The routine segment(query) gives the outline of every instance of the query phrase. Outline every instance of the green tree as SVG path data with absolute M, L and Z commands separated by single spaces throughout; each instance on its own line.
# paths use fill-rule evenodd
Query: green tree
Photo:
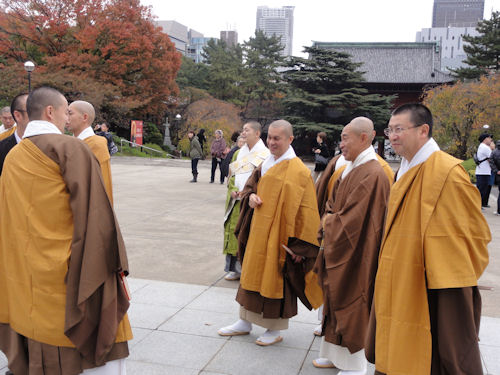
M 192 87 L 205 90 L 208 89 L 209 71 L 208 65 L 201 63 L 196 63 L 191 59 L 187 57 L 183 56 L 181 66 L 179 71 L 177 75 L 176 81 L 178 85 L 181 89 L 188 87 Z
M 284 58 L 280 54 L 284 47 L 281 44 L 280 37 L 274 36 L 267 37 L 263 31 L 257 30 L 254 37 L 250 37 L 249 40 L 244 42 L 243 49 L 246 73 L 244 87 L 247 97 L 245 108 L 245 112 L 248 111 L 250 103 L 253 102 L 255 110 L 252 113 L 252 117 L 265 121 L 267 112 L 263 103 L 276 100 L 280 89 L 280 83 L 281 79 L 277 68 L 284 66 Z
M 463 48 L 467 55 L 465 62 L 470 66 L 453 70 L 453 72 L 459 79 L 476 79 L 483 75 L 490 73 L 492 71 L 499 71 L 500 65 L 500 10 L 492 13 L 491 19 L 480 21 L 476 29 L 481 34 L 478 36 L 473 36 L 467 35 L 463 36 L 463 41 L 469 44 L 464 44 Z
M 218 99 L 228 101 L 241 106 L 245 101 L 245 95 L 242 84 L 244 80 L 243 53 L 240 45 L 232 47 L 228 47 L 225 42 L 211 39 L 204 48 L 202 54 L 208 66 L 208 90 L 211 95 Z
M 381 130 L 386 124 L 390 116 L 390 109 L 393 96 L 383 96 L 376 94 L 370 94 L 360 85 L 364 81 L 363 72 L 359 70 L 362 64 L 353 62 L 348 54 L 314 47 L 305 47 L 305 52 L 309 54 L 310 58 L 293 57 L 287 62 L 288 69 L 284 74 L 284 79 L 289 85 L 288 91 L 283 101 L 288 120 L 293 124 L 298 136 L 303 137 L 314 132 L 324 131 L 337 138 L 343 126 L 353 118 L 359 116 L 366 116 L 372 119 L 377 130 Z

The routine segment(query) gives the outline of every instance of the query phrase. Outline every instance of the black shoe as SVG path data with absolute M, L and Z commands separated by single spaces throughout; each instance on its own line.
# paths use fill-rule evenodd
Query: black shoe
M 210 183 L 214 183 L 214 180 L 211 180 Z
M 490 208 L 490 205 L 483 205 L 482 208 Z
M 4 374 L 7 375 L 14 375 L 13 372 L 9 371 L 8 371 Z

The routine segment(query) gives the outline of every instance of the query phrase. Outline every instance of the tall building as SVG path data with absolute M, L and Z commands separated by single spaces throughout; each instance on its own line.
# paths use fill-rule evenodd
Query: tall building
M 232 47 L 237 45 L 238 43 L 238 33 L 235 31 L 220 31 L 220 40 L 224 41 L 228 47 Z
M 483 19 L 484 9 L 484 0 L 434 0 L 433 16 L 432 27 L 475 27 L 478 21 Z
M 205 61 L 205 59 L 202 54 L 203 54 L 203 50 L 210 40 L 218 40 L 215 38 L 205 37 L 195 37 L 190 39 L 190 43 L 187 47 L 186 53 L 186 57 L 190 58 L 196 63 L 200 63 Z
M 441 68 L 444 72 L 450 70 L 468 66 L 464 62 L 467 56 L 463 48 L 464 46 L 463 35 L 478 36 L 479 32 L 473 27 L 435 27 L 433 28 L 425 28 L 416 33 L 416 42 L 431 43 L 437 43 L 441 51 Z
M 270 8 L 266 6 L 260 6 L 257 8 L 256 27 L 257 30 L 262 30 L 266 36 L 270 36 L 275 35 L 281 37 L 281 42 L 284 47 L 283 51 L 280 53 L 284 56 L 292 56 L 293 32 L 293 18 L 294 6 L 286 6 L 279 8 Z

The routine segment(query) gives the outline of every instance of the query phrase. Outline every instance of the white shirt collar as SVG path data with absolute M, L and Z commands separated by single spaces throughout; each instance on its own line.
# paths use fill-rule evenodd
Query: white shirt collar
M 346 161 L 344 155 L 342 154 L 337 160 L 336 164 L 335 165 L 335 171 L 337 170 L 348 163 L 347 159 Z
M 397 174 L 396 181 L 398 181 L 407 171 L 416 166 L 420 164 L 425 162 L 433 153 L 440 150 L 439 146 L 433 138 L 430 138 L 417 152 L 409 163 L 407 159 L 402 158 L 400 168 Z
M 86 127 L 77 137 L 78 139 L 83 140 L 87 138 L 96 135 L 91 127 Z
M 16 141 L 16 143 L 20 143 L 22 139 L 23 138 L 19 137 L 17 130 L 17 128 L 14 133 Z
M 355 168 L 366 163 L 367 162 L 373 160 L 377 160 L 376 154 L 374 149 L 370 144 L 370 146 L 359 154 L 354 161 L 347 161 L 346 166 L 342 174 L 342 179 L 343 179 Z
M 262 164 L 261 177 L 265 175 L 265 174 L 270 168 L 279 163 L 282 161 L 288 160 L 292 159 L 296 157 L 296 155 L 291 145 L 290 145 L 287 151 L 280 157 L 276 160 L 275 161 L 274 155 L 270 154 L 264 161 Z
M 60 130 L 53 124 L 47 121 L 41 120 L 35 120 L 29 122 L 24 133 L 23 138 L 27 138 L 38 135 L 49 134 L 62 134 Z

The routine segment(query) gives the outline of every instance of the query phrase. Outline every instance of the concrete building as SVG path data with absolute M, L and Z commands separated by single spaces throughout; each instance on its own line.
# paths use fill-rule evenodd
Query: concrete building
M 220 31 L 220 40 L 224 41 L 228 47 L 232 47 L 237 45 L 238 43 L 238 33 L 235 31 L 230 30 L 228 31 Z
M 281 42 L 285 49 L 280 53 L 284 56 L 292 56 L 293 34 L 293 18 L 294 6 L 286 6 L 279 8 L 270 8 L 266 6 L 260 6 L 257 8 L 256 27 L 257 30 L 262 30 L 266 36 L 270 36 L 275 35 L 281 37 Z
M 441 51 L 441 67 L 443 71 L 448 71 L 451 69 L 456 69 L 468 65 L 463 62 L 467 56 L 463 49 L 464 44 L 463 37 L 465 35 L 478 36 L 479 32 L 473 27 L 435 27 L 431 28 L 425 28 L 416 33 L 416 42 L 422 42 L 439 43 Z
M 187 45 L 189 41 L 188 36 L 188 27 L 176 21 L 172 20 L 167 20 L 163 21 L 158 21 L 156 22 L 158 26 L 162 27 L 164 33 L 168 35 L 171 41 L 175 44 L 177 51 L 178 51 L 185 55 Z
M 483 19 L 484 9 L 484 0 L 434 0 L 433 15 L 432 27 L 471 27 L 475 27 L 478 21 Z

